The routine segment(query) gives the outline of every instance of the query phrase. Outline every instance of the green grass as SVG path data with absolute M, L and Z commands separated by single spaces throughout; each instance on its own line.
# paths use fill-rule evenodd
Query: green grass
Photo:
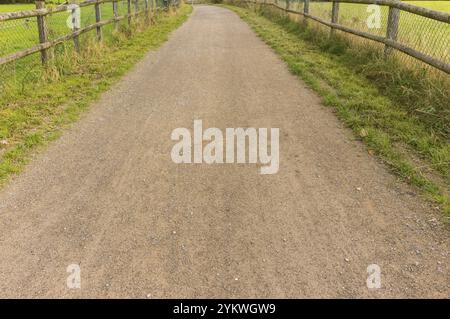
M 151 49 L 155 49 L 168 39 L 168 35 L 185 21 L 192 10 L 190 6 L 182 5 L 177 14 L 171 13 L 160 14 L 156 18 L 156 24 L 144 29 L 144 22 L 134 27 L 142 32 L 134 31 L 130 37 L 124 36 L 131 33 L 129 29 L 124 29 L 124 33 L 116 33 L 111 46 L 99 44 L 94 41 L 84 48 L 83 52 L 79 56 L 69 49 L 58 54 L 55 63 L 45 72 L 33 78 L 32 85 L 25 86 L 23 90 L 11 90 L 9 94 L 0 97 L 0 141 L 4 142 L 0 144 L 0 185 L 4 184 L 11 175 L 19 172 L 27 162 L 34 149 L 56 138 L 66 125 L 78 119 L 82 112 L 88 108 L 91 102 L 98 98 L 100 94 L 106 90 L 114 83 Z M 84 43 L 88 44 L 89 40 Z
M 421 189 L 426 196 L 439 204 L 448 217 L 450 213 L 450 201 L 448 192 L 450 183 L 450 141 L 445 131 L 450 122 L 450 118 L 445 116 L 450 104 L 450 84 L 447 77 L 442 83 L 429 80 L 421 74 L 417 74 L 399 66 L 395 60 L 385 60 L 380 58 L 374 50 L 351 46 L 345 39 L 328 37 L 329 32 L 310 27 L 306 28 L 300 23 L 291 20 L 273 10 L 256 11 L 234 6 L 227 6 L 245 20 L 262 39 L 275 50 L 287 64 L 291 72 L 301 78 L 322 97 L 324 104 L 335 109 L 338 117 L 355 132 L 356 136 L 365 142 L 371 154 L 377 155 L 387 163 L 394 172 L 405 180 Z M 441 124 L 437 126 L 425 116 L 414 112 L 415 107 L 426 107 L 440 102 L 441 111 L 440 116 Z
M 450 63 L 450 47 L 447 42 L 450 37 L 450 25 L 435 21 L 415 15 L 403 12 L 400 21 L 398 39 L 402 43 L 427 54 Z M 19 20 L 0 22 L 0 57 L 26 49 L 39 43 L 35 17 L 28 20 Z M 385 35 L 388 12 L 388 7 L 381 7 L 382 24 L 380 28 L 368 28 L 366 22 L 368 16 L 367 5 L 340 3 L 339 21 L 342 25 L 379 35 Z M 53 39 L 71 32 L 65 24 L 70 13 L 63 12 L 46 17 L 49 34 L 49 38 Z M 324 3 L 310 2 L 310 14 L 329 20 L 331 13 L 331 3 Z M 450 1 L 409 1 L 409 3 L 437 10 L 450 12 Z M 95 22 L 94 6 L 81 8 L 81 27 L 86 26 Z M 0 5 L 0 12 L 17 11 L 35 8 L 35 4 L 24 4 L 20 5 Z M 102 19 L 112 18 L 112 3 L 101 4 Z M 125 1 L 119 1 L 119 14 L 125 14 L 127 10 Z M 296 10 L 301 9 L 302 4 L 297 1 L 290 1 L 290 8 Z M 140 7 L 143 8 L 143 0 L 140 0 Z M 279 0 L 279 4 L 284 6 L 283 0 Z
M 0 56 L 4 56 L 13 53 L 38 45 L 39 41 L 36 18 L 30 18 L 28 19 L 23 19 L 0 22 Z M 46 22 L 48 37 L 51 40 L 67 34 L 71 32 L 66 22 L 71 13 L 64 11 L 46 16 Z M 95 23 L 95 13 L 94 6 L 81 7 L 81 19 L 80 23 L 82 28 Z M 0 5 L 0 12 L 7 12 L 35 9 L 35 5 Z M 100 5 L 102 20 L 112 19 L 113 15 L 112 6 L 110 2 Z M 119 16 L 127 13 L 126 1 L 118 1 Z M 140 0 L 140 8 L 143 8 L 143 0 Z M 51 7 L 51 5 L 46 6 Z
M 11 12 L 27 10 L 34 9 L 36 5 L 32 4 L 0 4 L 0 12 Z
M 397 38 L 399 42 L 433 57 L 450 63 L 450 48 L 449 44 L 450 34 L 450 26 L 446 23 L 430 19 L 406 12 L 401 11 L 399 25 L 399 30 Z M 372 12 L 367 12 L 368 4 L 361 4 L 339 3 L 339 24 L 358 30 L 385 37 L 388 17 L 388 6 L 380 6 L 381 12 L 381 23 L 380 27 L 368 27 L 367 20 Z M 311 15 L 330 21 L 332 6 L 330 2 L 326 3 L 320 2 L 310 2 L 309 10 Z M 442 11 L 450 12 L 450 1 L 438 1 L 437 3 L 429 1 L 408 2 L 420 6 Z M 303 11 L 303 4 L 297 1 L 290 1 L 290 8 L 297 11 Z M 280 0 L 278 5 L 284 7 L 284 1 Z
M 450 13 L 450 1 L 403 1 L 405 2 L 413 5 L 422 7 L 439 11 L 447 12 Z

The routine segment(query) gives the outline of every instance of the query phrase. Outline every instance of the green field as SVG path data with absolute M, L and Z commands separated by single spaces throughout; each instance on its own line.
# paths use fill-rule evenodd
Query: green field
M 415 49 L 420 50 L 429 55 L 442 59 L 448 59 L 449 51 L 448 40 L 450 36 L 450 25 L 407 13 L 402 13 L 399 32 L 399 40 Z M 0 22 L 0 56 L 4 56 L 30 47 L 39 43 L 35 18 Z M 385 35 L 387 16 L 388 12 L 387 7 L 382 7 L 382 22 L 380 28 L 368 29 L 366 23 L 369 14 L 366 10 L 368 5 L 351 4 L 341 3 L 339 21 L 343 25 L 381 35 Z M 69 17 L 69 12 L 61 12 L 47 17 L 49 38 L 53 39 L 70 32 L 65 20 Z M 331 3 L 317 3 L 313 1 L 309 4 L 311 14 L 328 20 L 331 13 Z M 410 3 L 428 8 L 450 12 L 450 1 L 407 1 Z M 81 27 L 86 26 L 95 22 L 94 6 L 81 8 Z M 10 5 L 0 5 L 0 12 L 11 12 L 36 8 L 34 4 L 12 4 Z M 112 3 L 101 4 L 103 19 L 112 18 Z M 119 1 L 119 14 L 125 14 L 127 10 L 125 1 Z M 291 1 L 291 9 L 301 9 L 302 3 Z M 144 6 L 144 1 L 140 0 L 140 8 Z M 284 3 L 279 1 L 280 6 Z
M 450 64 L 450 48 L 448 40 L 450 37 L 450 25 L 446 23 L 437 21 L 410 13 L 402 11 L 400 17 L 399 28 L 397 40 L 401 43 L 428 55 L 444 61 Z M 389 8 L 385 6 L 381 6 L 381 21 L 380 26 L 375 26 L 369 27 L 367 23 L 368 17 L 373 13 L 368 11 L 368 5 L 360 4 L 341 3 L 339 7 L 339 24 L 358 30 L 381 36 L 385 36 L 386 32 Z M 316 2 L 311 0 L 309 8 L 310 14 L 323 19 L 329 22 L 331 15 L 332 7 L 332 3 Z M 441 11 L 450 12 L 450 1 L 404 1 L 411 4 Z M 304 3 L 290 0 L 290 9 L 301 11 Z M 281 0 L 277 2 L 282 7 L 286 4 Z M 353 38 L 359 40 L 359 38 Z
M 419 6 L 439 11 L 449 12 L 450 14 L 450 1 L 403 1 L 414 5 Z
M 39 43 L 36 18 L 24 19 L 0 22 L 0 56 L 4 56 L 33 46 Z M 54 39 L 71 32 L 66 21 L 69 17 L 70 13 L 64 11 L 47 16 L 46 20 L 49 39 Z M 90 6 L 81 8 L 81 28 L 89 25 L 95 23 L 95 15 L 94 6 Z M 0 5 L 0 12 L 8 12 L 24 10 L 35 8 L 34 4 L 24 4 L 22 5 Z M 113 18 L 112 4 L 108 3 L 101 5 L 101 14 L 103 20 Z M 127 13 L 126 1 L 119 1 L 119 14 L 123 15 Z M 143 0 L 141 0 L 141 8 L 143 8 Z
M 449 12 L 450 14 L 450 1 L 403 1 L 417 6 L 419 6 L 440 11 Z M 33 8 L 36 6 L 33 4 L 6 4 L 4 5 L 0 5 L 0 12 L 11 12 L 24 10 L 28 10 Z
M 27 10 L 35 8 L 35 5 L 33 4 L 1 4 L 0 7 L 0 12 L 12 12 L 24 10 Z

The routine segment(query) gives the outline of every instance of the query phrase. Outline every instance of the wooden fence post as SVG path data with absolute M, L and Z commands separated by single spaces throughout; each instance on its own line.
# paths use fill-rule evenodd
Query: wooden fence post
M 101 14 L 100 3 L 97 2 L 94 6 L 95 7 L 95 11 L 96 23 L 102 22 L 101 21 Z M 102 31 L 101 26 L 97 26 L 96 28 L 97 34 L 97 40 L 100 41 L 102 40 Z
M 131 25 L 131 0 L 127 0 L 127 6 L 128 20 L 128 24 Z
M 78 31 L 79 23 L 77 15 L 77 7 L 76 0 L 70 0 L 70 2 L 69 3 L 73 5 L 72 9 L 71 10 L 71 14 L 73 29 L 72 31 L 74 32 Z M 73 38 L 75 51 L 79 53 L 80 51 L 79 37 L 78 36 L 74 36 Z M 78 9 L 79 11 L 79 6 Z
M 303 10 L 305 15 L 308 15 L 309 13 L 309 0 L 304 0 L 304 10 Z M 304 28 L 307 28 L 308 22 L 307 24 L 307 19 L 309 19 L 305 16 L 303 16 L 303 24 Z
M 41 44 L 47 42 L 48 40 L 47 33 L 47 29 L 45 20 L 45 16 L 41 15 L 37 16 L 37 23 L 39 35 L 39 41 Z M 40 50 L 41 54 L 41 60 L 43 65 L 46 65 L 48 61 L 49 55 L 47 49 Z M 36 9 L 44 9 L 45 7 L 45 1 L 36 1 Z
M 151 8 L 151 18 L 150 20 L 153 25 L 155 17 L 156 13 L 157 7 L 155 0 L 150 0 Z
M 397 40 L 398 28 L 399 24 L 400 12 L 399 8 L 389 7 L 389 12 L 388 16 L 387 29 L 386 38 L 392 40 Z M 386 58 L 392 54 L 393 48 L 386 44 L 385 47 L 384 54 Z
M 334 1 L 332 4 L 332 9 L 331 22 L 336 24 L 338 23 L 339 11 L 339 2 Z M 333 28 L 331 28 L 330 35 L 333 36 L 335 35 L 336 30 Z
M 113 6 L 113 13 L 115 20 L 118 16 L 118 4 L 117 0 L 114 0 L 112 4 Z M 118 30 L 119 26 L 119 22 L 116 20 L 114 23 L 114 27 L 116 31 Z
M 148 0 L 144 0 L 145 14 L 145 18 L 147 24 L 149 20 L 149 13 Z

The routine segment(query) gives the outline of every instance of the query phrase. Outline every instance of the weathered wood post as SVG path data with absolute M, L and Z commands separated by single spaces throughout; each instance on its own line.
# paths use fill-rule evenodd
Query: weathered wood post
M 96 23 L 102 22 L 101 21 L 101 14 L 100 3 L 98 3 L 98 0 L 97 0 L 97 4 L 96 2 L 94 6 L 95 7 L 95 11 Z M 98 41 L 102 41 L 102 31 L 101 26 L 97 26 L 96 29 L 97 35 L 97 39 Z
M 131 25 L 131 0 L 127 0 L 127 5 L 128 21 L 128 25 Z
M 305 14 L 309 14 L 309 0 L 304 0 L 304 12 Z
M 72 26 L 72 30 L 73 32 L 77 32 L 79 29 L 79 17 L 77 16 L 79 12 L 76 11 L 80 9 L 76 3 L 76 0 L 70 0 L 70 2 L 69 2 L 72 6 L 71 12 Z M 80 52 L 80 48 L 79 39 L 78 35 L 77 35 L 73 37 L 75 51 L 79 53 Z
M 42 44 L 47 42 L 48 41 L 46 24 L 45 17 L 44 15 L 38 15 L 37 18 L 37 24 L 39 35 L 39 42 Z M 49 55 L 47 49 L 43 49 L 39 52 L 41 52 L 41 60 L 43 65 L 46 65 L 48 61 Z M 45 1 L 36 1 L 35 6 L 36 4 L 36 9 L 45 9 Z
M 112 4 L 113 6 L 113 14 L 115 19 L 117 19 L 118 15 L 118 4 L 117 0 L 114 0 Z M 119 27 L 119 21 L 115 20 L 114 25 L 115 30 L 117 31 Z
M 150 0 L 151 6 L 151 20 L 150 18 L 151 23 L 153 23 L 155 18 L 157 7 L 156 1 L 154 0 Z
M 389 9 L 386 38 L 393 41 L 397 40 L 398 29 L 399 23 L 400 14 L 400 10 L 397 8 L 390 6 Z M 386 44 L 384 52 L 385 58 L 389 57 L 392 54 L 393 48 Z
M 290 8 L 290 0 L 285 0 L 285 1 L 286 17 L 289 18 L 289 12 L 286 11 L 289 10 Z
M 333 1 L 332 6 L 331 22 L 335 24 L 339 23 L 338 22 L 339 12 L 339 2 Z M 330 33 L 331 36 L 334 36 L 336 32 L 336 31 L 332 26 Z
M 309 0 L 304 0 L 304 9 L 303 11 L 305 15 L 308 15 L 309 13 Z M 307 19 L 309 19 L 305 16 L 303 16 L 304 21 L 303 22 L 304 27 L 306 28 L 307 26 Z
M 144 1 L 145 15 L 145 19 L 148 24 L 149 18 L 149 11 L 148 0 L 146 0 Z

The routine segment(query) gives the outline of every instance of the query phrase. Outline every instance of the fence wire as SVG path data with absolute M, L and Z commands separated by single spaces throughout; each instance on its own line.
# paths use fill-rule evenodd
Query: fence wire
M 450 64 L 450 24 L 438 21 L 425 17 L 420 16 L 407 12 L 400 12 L 399 27 L 397 41 L 421 52 L 445 62 L 445 63 Z M 450 10 L 450 2 L 448 2 L 449 8 Z
M 37 22 L 35 17 L 31 18 L 16 20 L 11 20 L 0 23 L 0 56 L 2 56 L 22 50 L 35 45 L 39 43 L 38 33 L 37 28 Z
M 450 65 L 450 24 L 409 12 L 400 9 L 396 41 L 401 44 Z M 373 4 L 347 3 L 339 2 L 337 23 L 342 26 L 381 37 L 386 37 L 388 26 L 389 6 Z M 309 14 L 326 22 L 331 22 L 333 4 L 329 1 L 309 0 Z M 250 1 L 235 1 L 238 2 L 264 4 L 273 4 L 278 7 L 304 13 L 305 0 L 252 0 Z M 399 51 L 393 50 L 391 54 L 405 64 L 427 70 L 440 75 L 446 76 L 448 75 Z M 384 45 L 365 38 L 354 36 L 342 31 L 336 32 L 347 37 L 351 41 L 383 49 Z M 450 0 L 440 2 L 438 9 L 450 13 Z M 432 1 L 421 1 L 420 5 L 433 9 L 436 3 Z M 303 20 L 302 16 L 289 14 L 289 17 L 296 21 Z M 319 23 L 313 23 L 312 27 L 329 28 Z M 410 4 L 417 5 L 414 1 Z
M 0 59 L 22 51 L 34 47 L 40 43 L 37 17 L 0 21 Z M 0 96 L 8 91 L 9 87 L 20 88 L 25 83 L 36 80 L 42 75 L 43 70 L 40 51 L 8 63 L 0 65 Z M 72 10 L 56 12 L 45 15 L 45 31 L 48 41 L 56 40 L 73 32 L 72 15 Z M 131 13 L 136 15 L 131 20 L 133 24 L 144 22 L 146 3 L 149 15 L 160 9 L 165 8 L 170 5 L 178 5 L 177 1 L 151 0 L 130 0 Z M 128 26 L 128 19 L 126 18 L 114 23 L 108 24 L 101 27 L 102 41 L 107 44 L 113 43 L 114 33 Z M 81 29 L 96 23 L 96 16 L 95 5 L 80 6 L 80 22 L 77 27 Z M 68 51 L 74 51 L 74 40 L 70 39 L 48 50 L 53 60 L 57 61 L 64 58 Z M 114 19 L 113 2 L 100 3 L 101 21 Z M 96 28 L 77 37 L 81 48 L 85 48 L 92 39 L 97 39 Z M 117 0 L 117 16 L 124 16 L 128 15 L 128 0 Z M 37 9 L 35 3 L 13 6 L 21 11 Z M 62 5 L 66 5 L 70 2 L 58 2 L 46 3 L 46 8 L 58 8 Z M 0 9 L 0 14 L 6 11 Z M 70 3 L 81 3 L 71 1 Z

